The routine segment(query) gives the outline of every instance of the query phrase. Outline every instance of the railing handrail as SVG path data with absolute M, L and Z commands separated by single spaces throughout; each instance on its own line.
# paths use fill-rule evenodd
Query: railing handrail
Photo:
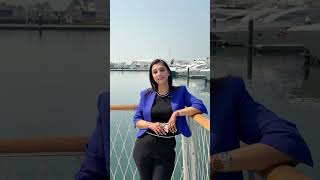
M 193 115 L 192 118 L 194 120 L 201 126 L 208 130 L 209 132 L 210 130 L 210 120 L 208 118 L 201 114 L 195 114 L 197 115 Z M 135 110 L 137 107 L 137 105 L 133 104 L 129 104 L 131 105 L 111 105 L 110 110 Z
M 307 176 L 302 172 L 295 168 L 289 165 L 279 165 L 264 171 L 262 175 L 266 180 L 281 180 L 285 179 L 296 180 L 311 180 L 311 178 Z
M 302 173 L 302 172 L 292 166 L 285 164 L 281 164 L 258 172 L 250 171 L 250 173 L 256 173 L 262 177 L 267 180 L 281 180 L 285 179 L 298 180 L 308 180 L 312 179 L 310 178 Z M 240 142 L 240 147 L 244 147 L 249 145 L 241 141 Z
M 88 141 L 88 137 L 56 137 L 48 138 L 50 137 L 46 138 L 20 138 L 14 139 L 10 138 L 4 139 L 0 139 L 0 156 L 2 156 L 2 154 L 6 154 L 5 157 L 9 154 L 16 154 L 16 156 L 25 156 L 25 154 L 34 153 L 42 153 L 47 154 L 64 152 L 63 153 L 79 152 L 83 152 L 85 146 Z
M 0 139 L 0 156 L 9 156 L 9 154 L 15 154 L 12 156 L 26 156 L 26 154 L 39 154 L 48 155 L 53 153 L 58 154 L 62 152 L 66 153 L 77 152 L 83 152 L 89 137 L 50 137 L 46 138 L 18 138 L 14 139 L 10 138 L 4 139 Z M 192 118 L 202 126 L 208 130 L 210 130 L 210 124 L 209 119 L 204 116 L 200 114 L 195 114 Z M 112 105 L 109 110 L 135 110 L 137 106 L 133 104 L 131 105 Z
M 112 105 L 110 106 L 110 110 L 135 110 L 137 107 L 137 105 L 133 104 L 130 104 L 126 105 Z

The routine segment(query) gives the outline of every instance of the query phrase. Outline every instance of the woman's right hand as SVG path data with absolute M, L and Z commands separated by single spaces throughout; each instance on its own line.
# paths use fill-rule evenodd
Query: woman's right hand
M 222 163 L 217 154 L 213 155 L 211 155 L 210 158 L 210 164 L 212 173 L 214 174 L 219 171 L 224 169 L 224 167 Z
M 166 135 L 165 129 L 162 127 L 161 123 L 157 122 L 151 123 L 153 122 L 149 122 L 148 127 L 148 128 L 152 130 L 158 135 Z

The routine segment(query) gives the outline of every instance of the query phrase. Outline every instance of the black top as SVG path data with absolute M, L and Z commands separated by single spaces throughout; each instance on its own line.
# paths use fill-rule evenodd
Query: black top
M 163 97 L 158 95 L 158 93 L 156 96 L 153 104 L 151 110 L 151 114 L 152 122 L 156 122 L 167 123 L 169 120 L 173 112 L 172 110 L 171 101 L 171 94 L 169 93 L 168 95 Z M 171 136 L 175 135 L 177 133 L 172 133 L 170 132 L 165 135 L 165 136 Z M 148 129 L 148 132 L 155 134 L 151 129 Z M 164 136 L 164 135 L 160 135 L 163 136 Z

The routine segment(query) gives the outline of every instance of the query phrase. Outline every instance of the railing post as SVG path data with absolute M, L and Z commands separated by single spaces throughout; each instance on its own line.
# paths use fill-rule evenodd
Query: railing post
M 196 180 L 196 165 L 195 148 L 194 140 L 191 136 L 189 139 L 189 150 L 188 148 L 191 165 L 191 180 Z M 190 117 L 187 117 L 187 120 L 189 125 L 191 129 L 196 129 L 194 128 L 193 128 L 191 123 L 190 122 Z
M 189 153 L 191 164 L 191 180 L 195 180 L 197 179 L 196 176 L 196 163 L 195 150 L 194 141 L 191 137 L 190 142 L 190 146 Z
M 247 171 L 248 173 L 248 180 L 255 180 L 255 176 L 254 173 L 255 175 L 254 171 Z
M 183 164 L 183 180 L 187 180 L 191 179 L 189 177 L 188 162 L 188 156 L 187 151 L 188 147 L 187 143 L 188 139 L 186 137 L 182 136 L 182 148 L 181 146 L 182 150 Z
M 187 86 L 189 86 L 190 72 L 189 66 L 187 69 Z
M 249 20 L 248 29 L 248 49 L 247 66 L 247 77 L 250 81 L 252 78 L 252 64 L 253 48 L 253 19 L 251 19 Z

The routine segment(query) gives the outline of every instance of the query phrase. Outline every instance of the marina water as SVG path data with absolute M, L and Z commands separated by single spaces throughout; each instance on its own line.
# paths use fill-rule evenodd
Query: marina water
M 99 93 L 107 87 L 106 77 L 108 73 L 105 68 L 109 49 L 107 32 L 101 31 L 41 31 L 10 31 L 0 30 L 0 47 L 1 51 L 0 64 L 0 80 L 1 84 L 0 93 L 0 117 L 1 121 L 0 138 L 66 137 L 81 136 L 90 136 L 96 124 L 97 110 L 97 100 Z M 37 157 L 0 157 L 0 179 L 6 180 L 33 179 L 45 179 L 49 180 L 62 179 L 68 180 L 73 178 L 75 173 L 79 168 L 81 161 L 81 157 L 71 156 L 39 156 Z

